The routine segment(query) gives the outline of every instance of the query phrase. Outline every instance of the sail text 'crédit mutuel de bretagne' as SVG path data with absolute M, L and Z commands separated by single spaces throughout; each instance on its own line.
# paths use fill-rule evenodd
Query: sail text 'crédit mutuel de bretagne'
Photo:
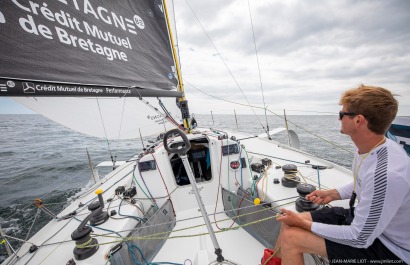
M 144 21 L 137 15 L 133 15 L 132 19 L 117 15 L 116 13 L 112 12 L 101 6 L 93 7 L 88 0 L 83 0 L 83 5 L 80 6 L 77 0 L 65 1 L 67 0 L 57 0 L 61 3 L 74 6 L 76 10 L 89 16 L 90 20 L 95 19 L 103 22 L 107 25 L 112 27 L 115 32 L 124 36 L 117 36 L 108 31 L 104 31 L 88 21 L 81 21 L 71 14 L 62 10 L 51 10 L 45 2 L 41 4 L 30 1 L 24 4 L 18 0 L 12 0 L 13 3 L 21 9 L 27 12 L 27 16 L 19 18 L 20 26 L 27 32 L 33 34 L 38 35 L 50 40 L 58 39 L 61 43 L 82 49 L 97 54 L 105 56 L 110 61 L 115 59 L 123 61 L 128 61 L 126 50 L 132 50 L 131 43 L 127 35 L 132 34 L 137 35 L 137 28 L 143 30 L 145 27 Z M 54 32 L 47 26 L 43 24 L 38 24 L 36 21 L 38 17 L 43 17 L 50 22 L 54 24 Z M 96 43 L 103 40 L 107 46 Z M 78 36 L 86 34 L 86 38 Z

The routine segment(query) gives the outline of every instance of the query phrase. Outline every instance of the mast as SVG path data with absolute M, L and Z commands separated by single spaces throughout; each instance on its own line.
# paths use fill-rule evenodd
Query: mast
M 163 0 L 164 11 L 167 24 L 168 31 L 171 44 L 171 48 L 172 50 L 176 68 L 176 70 L 179 82 L 178 85 L 178 91 L 182 93 L 182 97 L 179 98 L 180 107 L 183 120 L 184 127 L 186 128 L 188 133 L 191 133 L 191 125 L 189 121 L 190 115 L 189 113 L 188 102 L 186 99 L 184 92 L 184 89 L 182 77 L 180 66 L 177 54 L 175 47 L 174 40 L 172 34 L 168 12 L 166 1 L 167 0 Z

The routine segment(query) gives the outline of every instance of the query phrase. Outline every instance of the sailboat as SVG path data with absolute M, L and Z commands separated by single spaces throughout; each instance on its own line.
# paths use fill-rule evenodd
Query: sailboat
M 393 122 L 390 127 L 386 135 L 389 138 L 400 144 L 410 157 L 410 118 L 408 117 L 397 117 Z
M 316 189 L 326 189 L 344 185 L 352 180 L 350 171 L 333 163 L 316 157 L 298 149 L 297 138 L 290 131 L 293 145 L 283 145 L 269 139 L 275 131 L 267 130 L 263 136 L 211 128 L 193 128 L 187 100 L 184 93 L 177 52 L 166 2 L 149 0 L 129 1 L 70 1 L 60 0 L 39 4 L 33 2 L 9 1 L 2 3 L 0 11 L 0 29 L 7 38 L 2 41 L 0 80 L 0 96 L 8 96 L 38 113 L 67 127 L 85 134 L 108 139 L 126 139 L 156 135 L 156 142 L 139 154 L 121 163 L 112 159 L 113 171 L 82 192 L 61 212 L 17 250 L 10 251 L 10 257 L 2 264 L 260 264 L 265 249 L 273 249 L 280 229 L 275 217 L 281 207 L 301 212 L 324 207 L 305 200 L 305 195 Z M 306 265 L 325 262 L 321 257 L 305 255 Z M 35 203 L 40 210 L 48 211 L 40 198 Z M 347 207 L 346 201 L 331 203 Z M 8 246 L 9 235 L 1 235 Z

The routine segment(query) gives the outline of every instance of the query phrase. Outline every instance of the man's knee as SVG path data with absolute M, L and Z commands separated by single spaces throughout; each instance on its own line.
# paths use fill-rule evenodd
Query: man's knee
M 287 245 L 287 246 L 291 245 L 295 245 L 295 244 L 297 241 L 298 236 L 301 232 L 300 229 L 286 225 L 284 225 L 282 226 L 282 230 L 281 239 L 282 245 Z

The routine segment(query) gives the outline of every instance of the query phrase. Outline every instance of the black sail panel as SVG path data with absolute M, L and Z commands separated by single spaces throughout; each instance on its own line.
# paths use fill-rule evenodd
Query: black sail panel
M 75 84 L 70 87 L 90 86 L 104 89 L 125 88 L 136 86 L 141 89 L 152 89 L 171 90 L 177 88 L 177 82 L 174 63 L 161 1 L 145 0 L 53 0 L 35 1 L 17 0 L 15 1 L 2 1 L 0 6 L 1 58 L 0 70 L 1 86 L 0 95 L 10 95 L 17 96 L 14 87 L 19 87 L 24 96 L 23 83 L 44 82 L 43 88 L 50 88 L 49 92 L 53 92 L 53 88 L 68 86 L 67 84 Z M 39 94 L 46 95 L 48 91 L 44 89 Z M 32 93 L 26 93 L 25 96 L 37 96 Z M 73 88 L 69 96 L 75 95 Z M 80 89 L 78 96 L 84 95 Z M 50 94 L 56 96 L 55 92 Z
M 118 87 L 104 86 L 82 85 L 46 82 L 30 81 L 23 81 L 11 79 L 0 78 L 0 92 L 2 96 L 21 97 L 79 97 L 77 96 L 86 97 L 182 97 L 182 92 L 174 90 L 150 89 L 144 89 L 136 87 Z

